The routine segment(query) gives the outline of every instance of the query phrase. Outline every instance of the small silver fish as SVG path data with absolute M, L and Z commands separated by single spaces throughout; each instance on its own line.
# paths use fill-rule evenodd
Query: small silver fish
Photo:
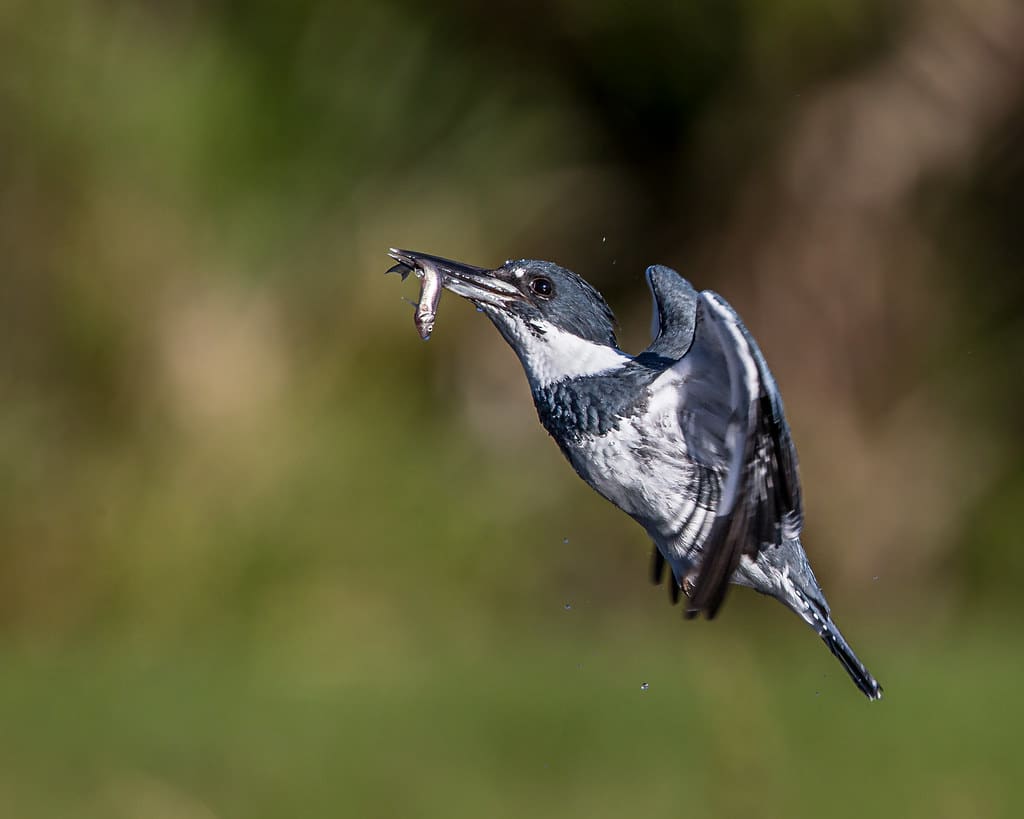
M 415 323 L 420 336 L 424 340 L 428 339 L 433 331 L 435 322 L 437 309 L 442 290 L 442 275 L 433 265 L 428 265 L 415 273 L 421 278 L 421 288 L 419 301 L 415 313 Z
M 416 307 L 414 319 L 419 334 L 423 340 L 427 340 L 433 331 L 439 301 L 446 282 L 452 278 L 446 274 L 446 265 L 455 264 L 447 260 L 425 254 L 412 254 L 391 247 L 388 254 L 397 262 L 386 273 L 398 273 L 404 281 L 410 273 L 414 273 L 421 281 L 420 297 Z

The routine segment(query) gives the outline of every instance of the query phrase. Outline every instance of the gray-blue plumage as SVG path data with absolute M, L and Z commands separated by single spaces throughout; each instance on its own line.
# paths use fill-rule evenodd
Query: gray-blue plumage
M 651 330 L 652 342 L 638 357 L 657 357 L 675 361 L 686 354 L 693 341 L 699 295 L 692 285 L 672 269 L 662 265 L 651 265 L 645 273 L 653 299 L 652 324 Z
M 491 271 L 414 252 L 391 250 L 400 270 L 430 267 L 438 273 L 445 288 L 473 302 L 485 312 L 522 361 L 540 420 L 579 475 L 594 489 L 640 523 L 655 543 L 653 577 L 660 582 L 668 565 L 673 602 L 684 592 L 687 616 L 715 616 L 731 581 L 778 598 L 816 630 L 862 691 L 871 699 L 881 698 L 881 688 L 856 657 L 831 619 L 829 608 L 800 543 L 803 515 L 797 458 L 778 388 L 756 341 L 730 306 L 714 292 L 698 292 L 672 269 L 655 264 L 646 271 L 653 299 L 652 344 L 634 358 L 618 349 L 613 316 L 602 296 L 578 275 L 550 262 L 518 259 Z

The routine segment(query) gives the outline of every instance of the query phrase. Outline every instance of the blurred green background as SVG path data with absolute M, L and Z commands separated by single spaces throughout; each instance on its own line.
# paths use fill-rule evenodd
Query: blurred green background
M 1021 606 L 1024 406 L 1024 8 L 1015 0 L 586 2 L 160 2 L 2 0 L 0 29 L 0 817 L 162 817 L 1015 816 L 1024 814 Z M 383 276 L 391 244 L 492 266 L 510 257 L 551 258 L 585 275 L 610 298 L 627 350 L 645 347 L 649 305 L 642 269 L 658 261 L 727 296 L 756 333 L 781 385 L 800 452 L 808 521 L 805 543 L 846 635 L 886 688 L 886 700 L 869 706 L 815 637 L 781 606 L 738 589 L 716 622 L 684 623 L 646 579 L 649 546 L 641 530 L 579 483 L 538 424 L 519 365 L 488 322 L 452 296 L 442 301 L 436 335 L 422 345 L 411 323 L 415 284 Z

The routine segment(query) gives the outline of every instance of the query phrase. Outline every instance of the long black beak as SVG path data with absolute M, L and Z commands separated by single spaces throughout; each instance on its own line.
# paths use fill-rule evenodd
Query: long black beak
M 388 254 L 398 263 L 386 272 L 397 272 L 405 278 L 412 272 L 421 277 L 428 271 L 440 276 L 442 285 L 451 292 L 477 303 L 498 306 L 515 299 L 522 299 L 523 295 L 515 285 L 499 277 L 499 270 L 491 270 L 419 252 L 390 248 Z

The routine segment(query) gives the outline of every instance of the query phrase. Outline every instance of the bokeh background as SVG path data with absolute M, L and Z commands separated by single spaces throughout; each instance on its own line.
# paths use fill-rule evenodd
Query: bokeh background
M 1024 806 L 1021 511 L 1024 507 L 1024 6 L 1014 0 L 589 2 L 153 2 L 0 2 L 0 817 L 199 817 L 1021 816 Z M 643 268 L 658 261 L 727 296 L 757 335 L 781 385 L 800 452 L 808 521 L 805 542 L 841 626 L 888 693 L 869 705 L 816 638 L 781 606 L 738 589 L 716 622 L 684 623 L 647 579 L 649 546 L 642 531 L 577 480 L 537 422 L 520 368 L 493 328 L 467 304 L 445 297 L 434 338 L 421 344 L 411 323 L 416 284 L 384 276 L 391 244 L 488 265 L 513 257 L 551 258 L 585 275 L 610 298 L 627 350 L 646 346 L 649 309 Z

